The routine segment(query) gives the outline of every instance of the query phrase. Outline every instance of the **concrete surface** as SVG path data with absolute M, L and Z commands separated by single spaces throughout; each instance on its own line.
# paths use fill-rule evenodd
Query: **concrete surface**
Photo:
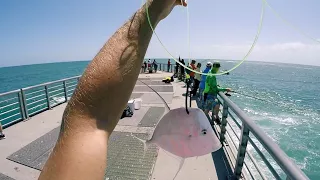
M 7 157 L 60 125 L 63 112 L 65 108 L 66 104 L 62 104 L 50 110 L 44 112 L 33 117 L 27 121 L 19 123 L 6 129 L 5 128 L 6 139 L 0 141 L 0 147 L 1 151 L 0 156 L 0 173 L 1 173 L 17 180 L 34 180 L 38 178 L 40 171 L 21 165 L 6 159 Z M 216 171 L 216 163 L 213 162 L 212 153 L 198 158 L 192 158 L 186 159 L 184 165 L 175 180 L 205 180 L 209 179 L 213 180 L 218 178 Z M 144 94 L 140 97 L 144 100 L 141 110 L 137 110 L 132 118 L 127 118 L 121 119 L 115 129 L 115 131 L 139 133 L 146 133 L 151 135 L 154 129 L 153 127 L 138 127 L 139 122 L 146 113 L 150 107 L 164 107 L 160 100 L 156 100 L 154 93 L 148 92 L 138 92 Z M 151 179 L 162 180 L 172 179 L 177 171 L 179 166 L 179 162 L 177 158 L 160 149 L 156 161 Z M 173 92 L 161 93 L 165 98 L 171 109 L 175 108 L 184 107 L 185 97 L 181 95 L 187 90 L 183 87 L 184 83 L 180 82 L 181 83 L 172 83 Z M 140 74 L 138 78 L 155 78 L 159 80 L 166 76 L 171 76 L 173 73 L 163 73 L 159 72 L 155 74 Z M 192 100 L 192 105 L 193 107 L 197 106 L 196 102 Z

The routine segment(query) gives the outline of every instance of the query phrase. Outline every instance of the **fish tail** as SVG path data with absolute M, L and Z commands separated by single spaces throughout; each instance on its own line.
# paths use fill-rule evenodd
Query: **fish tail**
M 133 134 L 132 132 L 131 135 L 131 136 L 143 143 L 144 147 L 143 159 L 145 156 L 146 152 L 148 149 L 148 143 L 149 145 L 148 141 L 144 140 L 139 138 L 134 135 Z

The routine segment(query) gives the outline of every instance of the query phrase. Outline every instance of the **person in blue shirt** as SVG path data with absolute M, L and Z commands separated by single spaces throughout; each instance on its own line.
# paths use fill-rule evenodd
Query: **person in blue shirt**
M 199 87 L 199 102 L 201 102 L 202 104 L 203 100 L 203 92 L 205 88 L 206 77 L 207 77 L 206 75 L 203 75 L 202 74 L 201 79 Z M 203 72 L 203 73 L 207 73 L 211 70 L 212 66 L 212 63 L 211 62 L 207 62 L 206 68 Z

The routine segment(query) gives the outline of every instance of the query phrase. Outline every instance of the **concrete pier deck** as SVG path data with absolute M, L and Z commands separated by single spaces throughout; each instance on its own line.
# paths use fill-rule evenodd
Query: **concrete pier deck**
M 179 160 L 175 158 L 171 155 L 153 145 L 143 158 L 143 144 L 137 140 L 128 135 L 132 132 L 139 137 L 147 139 L 150 136 L 164 111 L 164 105 L 158 96 L 147 87 L 138 81 L 131 96 L 133 98 L 141 98 L 143 102 L 141 110 L 135 110 L 133 117 L 121 119 L 110 138 L 108 154 L 108 166 L 106 172 L 106 179 L 110 180 L 117 179 L 138 179 L 167 180 L 173 178 L 179 167 Z M 0 179 L 33 180 L 37 179 L 43 166 L 52 150 L 58 134 L 62 116 L 66 104 L 62 104 L 52 109 L 39 114 L 26 121 L 18 123 L 4 130 L 7 138 L 0 141 Z M 205 180 L 226 179 L 232 173 L 227 161 L 223 150 L 222 149 L 217 152 L 196 158 L 187 158 L 181 170 L 175 180 Z M 165 100 L 169 105 L 171 109 L 184 107 L 185 97 L 181 95 L 184 94 L 186 90 L 183 82 L 174 82 L 168 85 L 161 82 L 162 77 L 173 75 L 172 74 L 159 72 L 155 74 L 140 74 L 139 79 L 147 83 L 156 90 Z M 192 100 L 192 106 L 197 107 L 196 102 Z

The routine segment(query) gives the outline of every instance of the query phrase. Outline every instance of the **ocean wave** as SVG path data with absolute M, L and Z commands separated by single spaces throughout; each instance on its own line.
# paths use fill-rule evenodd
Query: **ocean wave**
M 53 106 L 58 105 L 56 104 L 60 104 L 64 102 L 65 102 L 65 96 L 60 96 L 56 97 L 52 97 L 51 104 Z M 68 100 L 71 98 L 67 98 Z

